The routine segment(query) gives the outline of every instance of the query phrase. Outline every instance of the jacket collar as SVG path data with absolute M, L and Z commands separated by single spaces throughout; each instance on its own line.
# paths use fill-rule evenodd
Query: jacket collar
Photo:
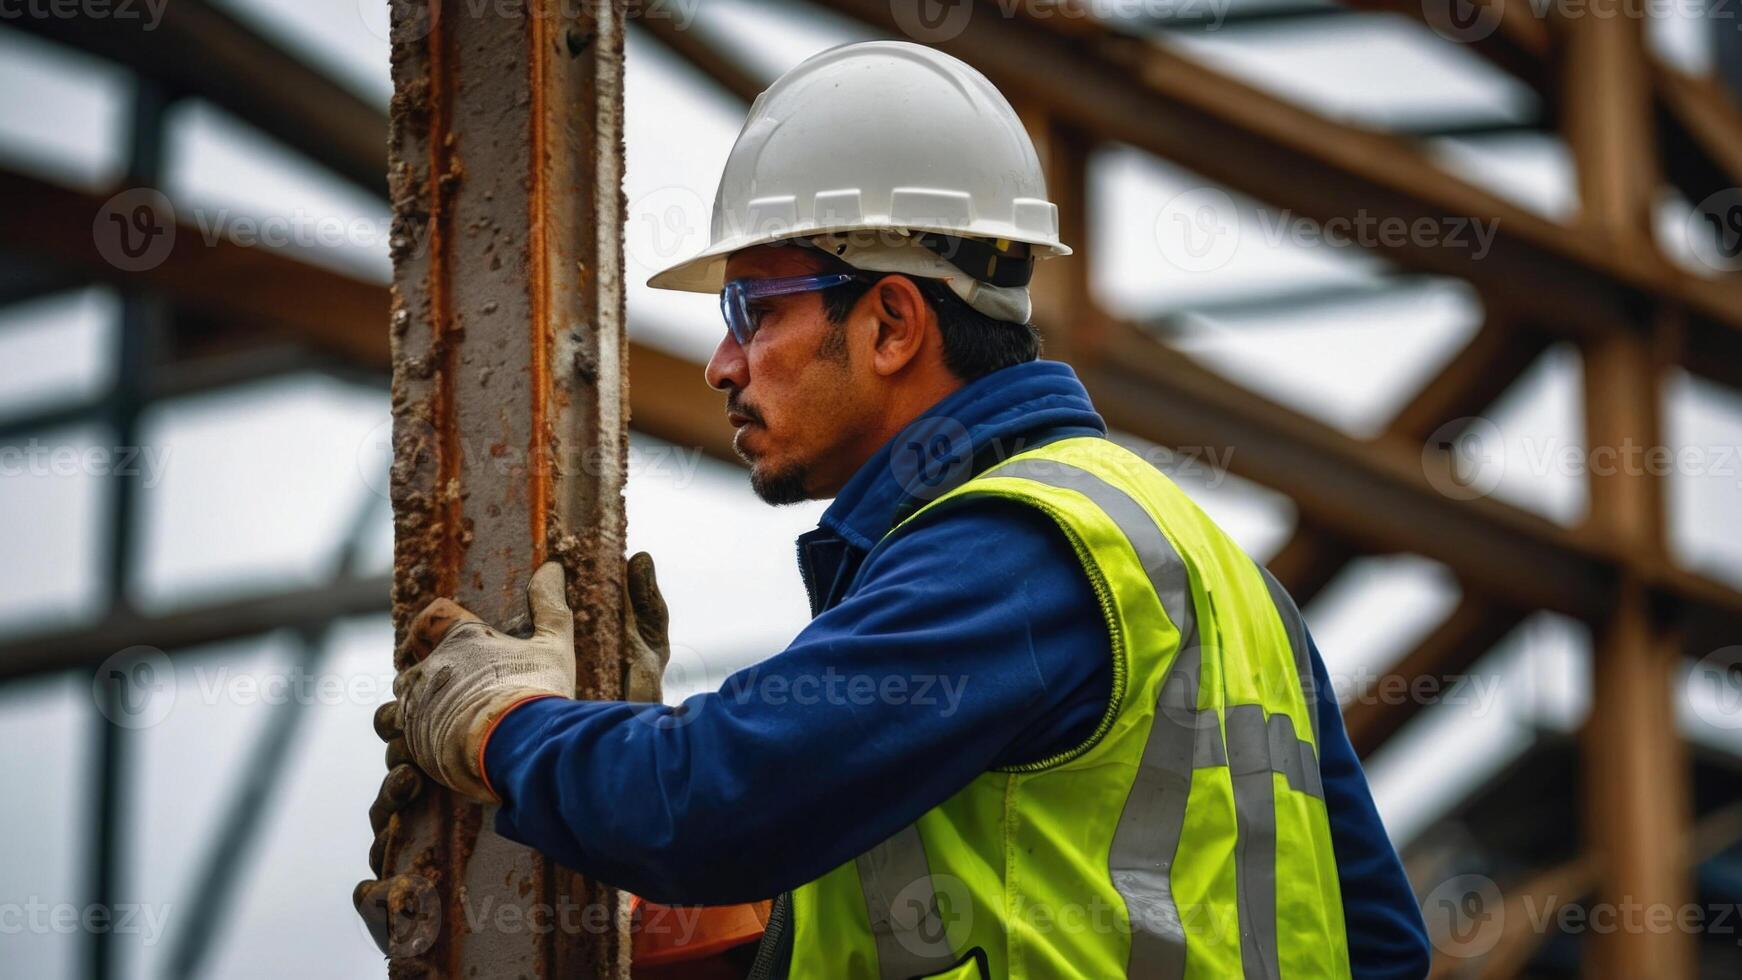
M 935 405 L 887 443 L 855 473 L 820 519 L 819 527 L 833 532 L 853 547 L 868 552 L 902 517 L 996 462 L 1061 435 L 1104 435 L 1107 429 L 1073 370 L 1062 362 L 1038 360 L 999 370 L 969 383 Z

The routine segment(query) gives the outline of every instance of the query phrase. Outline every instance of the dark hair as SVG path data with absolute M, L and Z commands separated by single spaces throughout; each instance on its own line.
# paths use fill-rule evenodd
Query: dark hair
M 998 370 L 1038 359 L 1042 339 L 1033 325 L 997 320 L 977 310 L 958 297 L 943 280 L 908 275 L 938 317 L 945 366 L 958 378 L 967 383 Z M 841 325 L 852 308 L 882 276 L 874 273 L 822 291 L 821 295 L 825 313 L 833 324 Z

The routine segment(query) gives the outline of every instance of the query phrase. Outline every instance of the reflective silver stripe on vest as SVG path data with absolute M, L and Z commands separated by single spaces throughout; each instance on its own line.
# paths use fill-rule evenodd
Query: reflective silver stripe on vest
M 1275 917 L 1275 811 L 1272 757 L 1264 709 L 1257 704 L 1229 705 L 1225 710 L 1228 757 L 1237 819 L 1236 868 L 1242 962 L 1245 977 L 1273 980 L 1279 976 Z
M 1274 773 L 1283 774 L 1291 789 L 1324 798 L 1313 745 L 1299 739 L 1288 714 L 1266 716 L 1261 705 L 1227 705 L 1225 743 L 1215 710 L 1198 710 L 1198 692 L 1202 654 L 1188 573 L 1183 560 L 1146 510 L 1124 490 L 1077 466 L 1049 459 L 1022 459 L 994 469 L 986 476 L 1019 478 L 1083 494 L 1113 521 L 1134 550 L 1167 615 L 1179 631 L 1181 647 L 1159 693 L 1155 717 L 1109 852 L 1110 878 L 1126 904 L 1133 934 L 1128 976 L 1148 980 L 1177 980 L 1185 975 L 1186 935 L 1171 888 L 1171 867 L 1179 848 L 1194 768 L 1230 767 L 1238 829 L 1236 864 L 1243 967 L 1246 977 L 1277 979 Z M 912 976 L 952 965 L 917 829 L 911 827 L 859 859 L 860 876 L 872 918 L 882 977 Z M 1307 699 L 1307 711 L 1316 732 L 1316 710 L 1303 623 L 1287 593 L 1262 569 L 1273 602 L 1284 624 Z M 935 923 L 936 948 L 916 955 L 900 937 L 917 933 L 878 911 L 894 904 L 880 878 L 907 888 L 909 882 L 926 881 L 924 900 L 909 895 L 912 911 L 904 920 Z
M 1289 640 L 1304 698 L 1304 704 L 1312 731 L 1314 744 L 1318 744 L 1319 734 L 1318 706 L 1316 695 L 1316 679 L 1311 665 L 1304 621 L 1293 599 L 1269 571 L 1260 564 L 1259 568 L 1273 604 L 1277 611 Z
M 930 871 L 923 841 L 916 825 L 910 825 L 855 859 L 876 950 L 879 975 L 884 980 L 897 980 L 939 972 L 955 963 Z
M 1197 703 L 1201 654 L 1188 576 L 1183 561 L 1148 513 L 1124 491 L 1081 468 L 1049 460 L 1020 460 L 992 471 L 994 477 L 1017 477 L 1081 493 L 1112 519 L 1133 548 L 1166 612 L 1180 634 L 1179 652 L 1160 693 L 1156 715 L 1111 845 L 1108 865 L 1113 883 L 1126 904 L 1132 930 L 1128 976 L 1148 980 L 1177 980 L 1185 975 L 1186 936 L 1171 888 L 1171 866 L 1179 847 L 1194 768 L 1226 761 L 1214 712 L 1198 712 Z

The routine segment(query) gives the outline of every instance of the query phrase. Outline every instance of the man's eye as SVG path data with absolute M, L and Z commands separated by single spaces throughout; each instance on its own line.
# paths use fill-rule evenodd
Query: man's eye
M 759 301 L 748 304 L 747 311 L 749 318 L 749 324 L 752 330 L 759 329 L 765 316 L 770 310 L 770 305 Z

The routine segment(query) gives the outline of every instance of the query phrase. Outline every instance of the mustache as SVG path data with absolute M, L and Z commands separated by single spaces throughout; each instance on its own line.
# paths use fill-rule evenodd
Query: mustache
M 734 389 L 728 396 L 725 409 L 727 413 L 735 413 L 741 415 L 753 423 L 760 424 L 764 422 L 762 415 L 755 407 L 742 400 L 739 390 Z

